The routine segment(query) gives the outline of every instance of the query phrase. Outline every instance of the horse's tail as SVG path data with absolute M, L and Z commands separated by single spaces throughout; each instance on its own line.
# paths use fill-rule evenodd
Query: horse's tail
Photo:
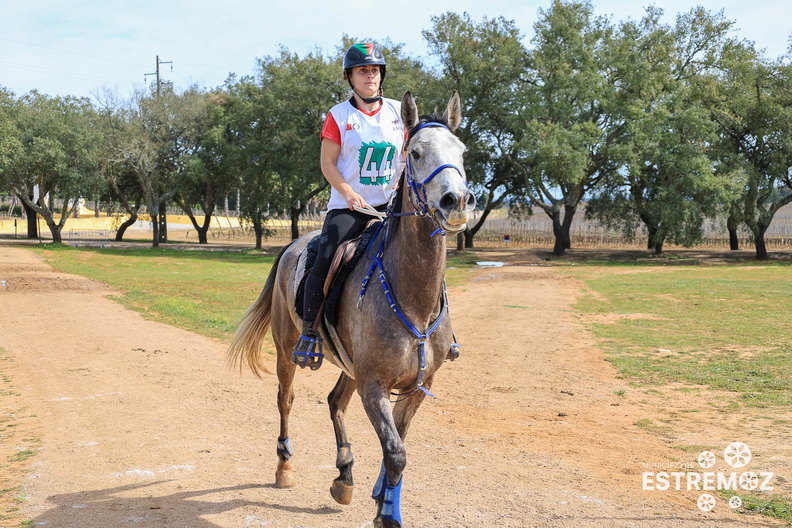
M 237 323 L 238 328 L 226 356 L 227 363 L 231 366 L 242 368 L 245 363 L 257 377 L 261 377 L 262 373 L 273 374 L 265 365 L 261 356 L 261 345 L 270 327 L 272 314 L 272 300 L 279 263 L 283 254 L 290 246 L 286 245 L 277 255 L 265 284 L 257 300 L 250 306 Z

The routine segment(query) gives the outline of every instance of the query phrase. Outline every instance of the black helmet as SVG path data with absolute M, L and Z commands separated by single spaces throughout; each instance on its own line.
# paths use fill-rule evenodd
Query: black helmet
M 347 51 L 344 56 L 343 66 L 344 74 L 348 75 L 350 69 L 355 67 L 367 65 L 376 65 L 380 66 L 380 70 L 381 80 L 384 80 L 386 72 L 386 63 L 383 54 L 377 46 L 371 43 L 359 43 L 351 46 Z

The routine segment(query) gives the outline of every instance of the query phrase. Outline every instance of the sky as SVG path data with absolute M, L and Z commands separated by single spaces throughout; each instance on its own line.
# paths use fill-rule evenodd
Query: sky
M 539 9 L 548 9 L 552 0 L 406 0 L 372 3 L 347 0 L 145 0 L 0 0 L 0 86 L 20 95 L 32 90 L 51 95 L 70 95 L 94 98 L 108 88 L 124 96 L 153 82 L 159 56 L 161 80 L 173 83 L 177 90 L 196 84 L 210 89 L 222 85 L 231 73 L 241 76 L 253 74 L 258 58 L 278 55 L 282 46 L 301 55 L 318 48 L 333 56 L 345 35 L 362 40 L 368 38 L 404 44 L 406 54 L 431 62 L 421 31 L 432 28 L 432 18 L 449 11 L 469 13 L 476 22 L 501 16 L 515 22 L 529 42 Z M 644 3 L 621 0 L 592 0 L 596 14 L 610 16 L 614 22 L 642 18 L 644 5 L 656 5 L 664 10 L 664 22 L 673 24 L 676 15 L 698 4 L 714 13 L 723 10 L 725 17 L 736 22 L 733 36 L 753 41 L 772 58 L 785 54 L 792 29 L 792 11 L 779 0 L 702 0 L 693 3 L 676 0 L 658 0 Z

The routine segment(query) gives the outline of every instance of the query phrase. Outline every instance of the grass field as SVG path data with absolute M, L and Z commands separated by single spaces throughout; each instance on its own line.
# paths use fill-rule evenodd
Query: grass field
M 585 314 L 602 348 L 612 363 L 636 384 L 648 386 L 678 382 L 732 392 L 740 396 L 736 403 L 752 406 L 786 406 L 792 404 L 792 321 L 789 317 L 792 307 L 792 267 L 785 265 L 699 266 L 595 265 L 567 267 L 563 271 L 583 281 L 588 291 L 578 303 L 578 309 Z
M 275 256 L 254 252 L 245 253 L 231 252 L 198 252 L 167 249 L 97 249 L 48 246 L 34 249 L 58 270 L 88 277 L 109 284 L 121 293 L 117 300 L 127 307 L 140 312 L 148 318 L 183 328 L 212 337 L 223 338 L 228 336 L 235 321 L 255 299 L 262 288 Z
M 792 405 L 792 319 L 792 267 L 787 265 L 693 266 L 666 266 L 656 263 L 627 264 L 598 261 L 570 266 L 559 262 L 555 268 L 582 281 L 588 290 L 576 306 L 590 325 L 609 360 L 636 384 L 648 386 L 679 382 L 733 392 L 739 395 L 738 403 L 750 406 Z M 270 254 L 139 249 L 97 249 L 46 246 L 37 250 L 54 268 L 107 283 L 121 292 L 120 302 L 150 318 L 218 338 L 227 338 L 237 318 L 255 300 L 268 274 L 274 257 Z M 461 285 L 477 259 L 474 251 L 451 257 L 447 277 L 450 286 Z

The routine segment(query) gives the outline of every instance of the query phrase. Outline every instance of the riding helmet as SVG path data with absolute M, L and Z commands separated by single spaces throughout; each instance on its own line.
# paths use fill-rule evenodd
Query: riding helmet
M 380 70 L 381 80 L 384 80 L 386 73 L 386 63 L 383 55 L 379 48 L 374 44 L 370 43 L 359 43 L 351 46 L 344 55 L 343 67 L 344 75 L 348 76 L 350 70 L 355 67 L 369 65 L 376 65 L 380 66 Z

